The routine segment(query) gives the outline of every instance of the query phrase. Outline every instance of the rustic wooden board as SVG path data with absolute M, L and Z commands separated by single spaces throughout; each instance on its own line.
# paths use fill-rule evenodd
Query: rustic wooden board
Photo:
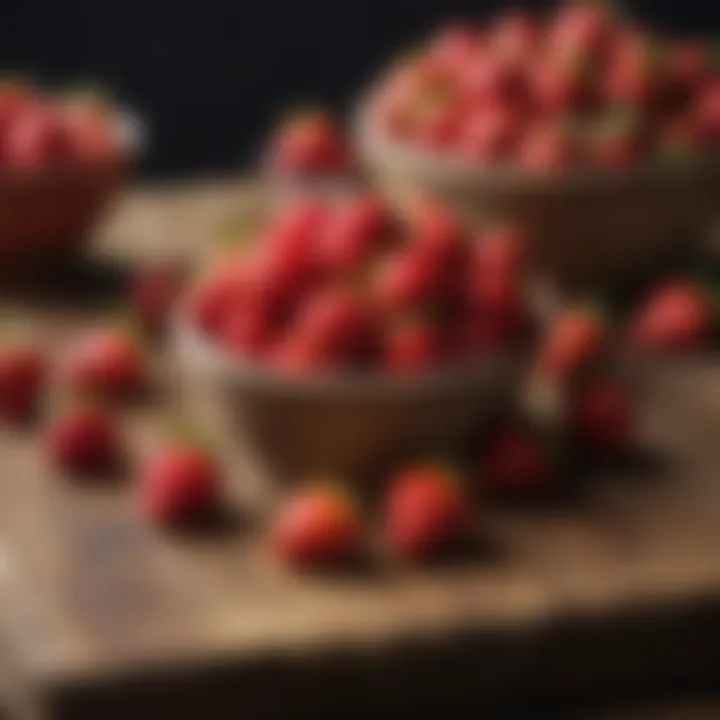
M 451 567 L 417 570 L 381 566 L 341 578 L 297 577 L 271 561 L 254 521 L 269 499 L 254 469 L 230 446 L 236 521 L 211 535 L 167 536 L 145 525 L 135 512 L 132 468 L 162 440 L 172 418 L 183 411 L 171 359 L 157 356 L 157 398 L 126 412 L 125 425 L 132 449 L 128 476 L 119 482 L 71 483 L 48 470 L 35 433 L 3 431 L 0 437 L 0 575 L 1 629 L 13 699 L 62 717 L 157 712 L 155 703 L 182 716 L 238 708 L 253 718 L 302 710 L 307 716 L 452 705 L 549 696 L 562 691 L 586 692 L 640 680 L 670 677 L 720 667 L 720 483 L 716 480 L 720 459 L 720 362 L 710 359 L 652 371 L 642 431 L 649 449 L 647 463 L 595 479 L 570 499 L 531 510 L 494 510 L 486 516 L 487 548 Z M 128 197 L 111 225 L 103 231 L 96 267 L 62 271 L 43 294 L 7 298 L 1 308 L 0 325 L 19 316 L 54 348 L 74 330 L 104 314 L 97 297 L 112 296 L 119 264 L 153 253 L 199 256 L 217 223 L 241 201 L 255 202 L 237 186 L 209 186 L 200 188 L 142 191 Z

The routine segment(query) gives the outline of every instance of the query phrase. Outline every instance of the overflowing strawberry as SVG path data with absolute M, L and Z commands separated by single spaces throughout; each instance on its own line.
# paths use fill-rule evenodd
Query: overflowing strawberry
M 401 223 L 377 197 L 360 195 L 337 200 L 302 199 L 258 231 L 255 243 L 236 256 L 226 257 L 199 282 L 187 308 L 194 326 L 240 360 L 262 361 L 288 373 L 384 368 L 397 373 L 424 373 L 442 363 L 463 362 L 502 350 L 517 341 L 527 329 L 529 316 L 525 299 L 525 239 L 517 228 L 493 228 L 478 236 L 470 236 L 444 209 L 433 203 L 418 204 Z
M 89 95 L 62 96 L 38 91 L 23 83 L 7 81 L 0 85 L 0 165 L 23 171 L 36 171 L 50 167 L 84 167 L 113 166 L 121 160 L 121 142 L 111 104 L 97 97 Z
M 549 173 L 580 165 L 616 169 L 666 156 L 666 127 L 682 124 L 703 150 L 716 150 L 720 136 L 720 118 L 717 87 L 720 80 L 702 43 L 691 40 L 670 41 L 636 23 L 623 22 L 606 4 L 592 0 L 567 0 L 548 18 L 511 10 L 483 26 L 471 23 L 440 29 L 421 52 L 394 65 L 371 103 L 371 118 L 382 134 L 481 166 L 511 164 L 529 172 Z M 619 112 L 632 121 L 614 119 Z

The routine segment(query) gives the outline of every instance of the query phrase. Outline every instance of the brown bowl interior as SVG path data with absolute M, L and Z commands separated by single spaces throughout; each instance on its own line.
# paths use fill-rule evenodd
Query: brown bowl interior
M 421 198 L 438 198 L 471 225 L 497 221 L 523 224 L 530 238 L 532 258 L 537 268 L 562 284 L 571 287 L 621 281 L 643 272 L 648 266 L 698 243 L 717 217 L 720 199 L 720 162 L 706 162 L 691 166 L 642 168 L 626 172 L 572 171 L 555 175 L 531 176 L 509 168 L 487 171 L 389 140 L 379 134 L 361 109 L 358 116 L 357 137 L 359 152 L 373 179 L 394 205 L 403 210 Z

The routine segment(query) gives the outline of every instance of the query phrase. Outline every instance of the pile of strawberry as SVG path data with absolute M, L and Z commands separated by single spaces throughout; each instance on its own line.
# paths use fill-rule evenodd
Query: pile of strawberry
M 539 18 L 527 12 L 509 12 L 483 27 L 467 24 L 444 28 L 419 52 L 394 66 L 371 104 L 373 122 L 385 135 L 480 165 L 510 164 L 528 171 L 555 171 L 570 167 L 624 168 L 641 162 L 690 158 L 716 150 L 720 144 L 720 75 L 713 65 L 710 51 L 701 42 L 669 40 L 638 24 L 624 21 L 609 10 L 606 3 L 589 0 L 566 1 L 550 18 Z
M 301 199 L 255 234 L 251 243 L 229 258 L 225 256 L 199 283 L 188 310 L 196 326 L 223 349 L 243 360 L 255 360 L 287 373 L 345 370 L 381 370 L 401 373 L 429 371 L 442 364 L 457 363 L 494 353 L 517 341 L 529 325 L 525 297 L 525 250 L 520 232 L 509 228 L 489 229 L 482 238 L 469 236 L 449 215 L 436 205 L 423 204 L 401 224 L 375 196 L 356 195 L 339 200 Z
M 120 159 L 121 145 L 112 106 L 96 95 L 88 93 L 51 94 L 39 91 L 26 84 L 8 81 L 0 84 L 0 167 L 28 171 L 60 166 L 67 167 L 111 165 Z

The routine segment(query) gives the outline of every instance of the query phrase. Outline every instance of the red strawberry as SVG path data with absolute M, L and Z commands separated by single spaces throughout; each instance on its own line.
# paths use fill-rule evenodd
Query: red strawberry
M 629 449 L 633 443 L 635 428 L 635 416 L 633 402 L 626 387 L 617 382 L 605 381 L 590 386 L 581 391 L 572 404 L 570 415 L 570 422 L 572 435 L 582 448 L 595 454 L 606 455 L 616 455 Z
M 459 82 L 465 97 L 472 107 L 484 108 L 500 104 L 513 104 L 518 102 L 522 99 L 524 88 L 523 76 L 519 69 L 508 59 L 496 54 L 485 52 L 477 55 L 477 57 L 463 69 Z
M 497 347 L 517 339 L 527 325 L 529 319 L 525 301 L 524 287 L 519 278 L 507 278 L 500 275 L 488 275 L 471 288 L 471 301 L 473 306 L 482 316 L 485 328 L 486 338 L 492 347 Z
M 605 77 L 605 95 L 608 102 L 613 106 L 646 107 L 651 106 L 657 99 L 662 88 L 663 64 L 664 60 L 660 47 L 654 39 L 631 33 L 618 41 L 610 58 Z
M 284 502 L 274 522 L 272 538 L 275 551 L 282 560 L 293 566 L 309 567 L 339 565 L 354 559 L 359 555 L 362 538 L 362 530 L 355 506 L 347 495 L 333 488 L 317 487 L 298 491 Z
M 219 341 L 229 351 L 240 356 L 254 357 L 262 355 L 270 348 L 275 336 L 275 329 L 271 321 L 264 315 L 262 311 L 250 305 L 245 305 L 234 312 L 228 313 L 219 329 Z
M 343 174 L 349 171 L 351 163 L 345 143 L 338 129 L 329 115 L 321 111 L 300 114 L 281 126 L 271 148 L 270 164 L 274 171 L 293 176 L 306 176 Z
M 641 129 L 638 123 L 638 117 L 634 113 L 620 112 L 603 119 L 593 132 L 591 136 L 591 143 L 588 153 L 590 162 L 599 167 L 611 169 L 621 169 L 629 167 L 637 163 L 642 156 Z
M 535 494 L 547 488 L 552 478 L 551 466 L 547 457 L 532 434 L 523 430 L 507 430 L 499 433 L 491 439 L 484 452 L 480 470 L 480 481 L 483 487 L 494 496 L 515 498 Z
M 320 239 L 320 250 L 324 266 L 332 273 L 348 274 L 359 270 L 374 253 L 380 248 L 390 229 L 390 223 L 387 211 L 382 202 L 378 198 L 361 196 L 347 201 L 332 211 Z
M 398 322 L 389 329 L 385 342 L 384 359 L 385 365 L 390 371 L 405 374 L 425 371 L 434 366 L 440 358 L 441 352 L 441 346 L 439 334 L 431 323 L 417 320 Z
M 379 307 L 386 312 L 394 313 L 418 309 L 433 303 L 443 295 L 447 279 L 441 266 L 434 262 L 430 255 L 414 244 L 387 257 L 380 265 L 374 277 L 374 297 Z
M 462 114 L 460 108 L 455 104 L 449 102 L 431 104 L 424 108 L 422 113 L 417 113 L 414 117 L 409 135 L 414 142 L 421 146 L 433 149 L 442 149 L 450 147 L 457 142 L 462 126 Z
M 114 419 L 106 410 L 94 407 L 83 407 L 74 409 L 59 417 L 50 428 L 47 439 L 47 449 L 51 463 L 60 469 L 75 473 L 87 473 L 107 471 L 114 468 L 122 457 L 122 442 Z
M 574 159 L 574 149 L 566 133 L 558 123 L 544 123 L 531 128 L 519 147 L 518 156 L 518 161 L 523 169 L 532 172 L 545 172 L 562 170 L 568 167 Z
M 144 388 L 145 382 L 145 364 L 144 359 L 137 345 L 123 332 L 113 329 L 95 331 L 81 338 L 71 347 L 61 361 L 61 371 L 64 378 L 74 389 L 94 393 L 99 393 L 119 398 L 135 394 Z
M 205 452 L 193 446 L 177 442 L 162 449 L 145 464 L 140 477 L 140 499 L 142 511 L 147 518 L 156 523 L 164 525 L 174 525 L 204 516 L 209 511 L 216 509 L 220 502 L 221 482 L 218 469 L 213 459 Z
M 429 54 L 445 67 L 453 69 L 459 69 L 478 52 L 482 42 L 475 27 L 465 23 L 454 23 L 440 29 L 431 40 Z
M 321 366 L 330 366 L 363 363 L 374 354 L 377 348 L 377 332 L 375 319 L 366 303 L 350 292 L 341 288 L 330 288 L 311 298 L 298 317 L 294 331 L 298 342 L 306 346 L 318 360 Z
M 10 81 L 0 82 L 0 141 L 1 143 L 8 127 L 13 123 L 16 116 L 30 105 L 32 101 L 30 91 L 21 83 Z
M 563 114 L 585 109 L 593 103 L 594 97 L 593 67 L 589 58 L 585 54 L 576 56 L 549 57 L 537 63 L 531 72 L 531 84 L 534 101 L 543 112 Z
M 147 331 L 156 332 L 164 328 L 183 285 L 183 277 L 178 267 L 167 264 L 159 263 L 142 267 L 135 273 L 130 286 L 129 301 L 135 316 L 141 324 Z
M 493 25 L 490 31 L 490 40 L 495 51 L 503 58 L 514 64 L 523 63 L 535 54 L 540 36 L 537 22 L 528 12 L 515 10 L 507 13 L 499 18 Z
M 484 356 L 497 350 L 506 339 L 496 326 L 494 319 L 477 306 L 464 309 L 457 313 L 450 323 L 446 340 L 445 355 L 450 361 L 461 361 Z
M 202 331 L 209 334 L 215 334 L 221 325 L 227 313 L 237 307 L 241 307 L 248 302 L 249 284 L 247 277 L 247 261 L 243 258 L 242 261 L 224 265 L 220 270 L 215 270 L 194 289 L 189 305 L 190 320 Z
M 694 112 L 701 136 L 706 143 L 711 146 L 717 146 L 720 141 L 720 82 L 716 81 L 707 85 L 701 92 L 698 98 Z
M 675 352 L 695 349 L 704 345 L 715 330 L 715 318 L 711 305 L 702 291 L 688 282 L 679 281 L 662 286 L 648 297 L 641 305 L 632 319 L 630 327 L 632 342 L 639 349 L 652 353 Z
M 40 392 L 44 383 L 46 367 L 43 359 L 37 349 L 27 346 L 17 346 L 0 349 L 0 418 L 8 422 L 23 422 L 35 414 L 37 410 Z
M 710 76 L 711 64 L 707 51 L 701 44 L 694 42 L 680 42 L 672 45 L 668 51 L 666 61 L 666 70 L 669 93 L 682 104 L 707 82 Z
M 424 201 L 412 210 L 409 219 L 410 240 L 417 252 L 425 258 L 427 262 L 437 266 L 439 275 L 444 275 L 445 280 L 451 279 L 461 268 L 466 258 L 467 248 L 463 231 L 456 219 L 441 206 L 435 203 Z
M 471 258 L 470 271 L 476 284 L 483 284 L 486 280 L 495 276 L 508 280 L 517 280 L 523 278 L 527 263 L 528 245 L 526 236 L 519 228 L 510 226 L 488 229 L 477 241 Z
M 458 135 L 458 151 L 462 157 L 485 164 L 493 163 L 506 159 L 514 150 L 520 137 L 521 126 L 519 114 L 508 105 L 496 104 L 479 113 L 471 114 L 466 120 Z
M 564 312 L 558 317 L 541 346 L 536 368 L 539 375 L 552 380 L 563 380 L 572 378 L 589 366 L 594 364 L 605 355 L 608 345 L 607 332 L 599 316 L 593 312 L 581 309 L 572 309 Z
M 84 164 L 98 164 L 102 165 L 113 164 L 119 159 L 120 149 L 118 135 L 112 117 L 106 108 L 95 104 L 75 104 L 65 109 L 64 118 L 69 138 L 70 154 L 75 161 Z
M 3 158 L 6 163 L 19 169 L 33 169 L 68 159 L 71 153 L 71 143 L 66 123 L 60 113 L 51 108 L 37 105 L 30 107 L 17 114 L 7 128 L 2 151 Z
M 582 51 L 597 57 L 603 56 L 606 51 L 612 35 L 612 25 L 606 9 L 598 2 L 582 1 L 580 2 L 568 2 L 562 10 L 555 17 L 549 40 L 549 47 L 556 53 L 560 54 L 575 53 Z
M 471 515 L 470 503 L 456 477 L 443 467 L 431 464 L 419 464 L 401 469 L 390 481 L 385 510 L 386 534 L 391 550 L 395 555 L 412 560 L 423 560 L 449 549 L 467 539 Z

